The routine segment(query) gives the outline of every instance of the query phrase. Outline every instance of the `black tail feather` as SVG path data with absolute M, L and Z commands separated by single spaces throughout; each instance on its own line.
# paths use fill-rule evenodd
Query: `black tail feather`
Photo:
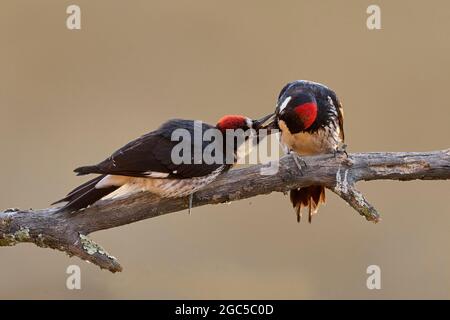
M 57 211 L 67 211 L 71 212 L 79 210 L 87 207 L 92 204 L 119 188 L 115 186 L 99 189 L 93 188 L 88 191 L 77 198 L 69 202 Z
M 290 190 L 290 199 L 296 212 L 297 216 L 297 222 L 300 222 L 302 215 L 302 207 L 308 208 L 308 220 L 311 224 L 312 216 L 316 214 L 319 206 L 321 203 L 325 203 L 325 188 L 322 186 L 309 186 L 309 187 L 297 189 Z
M 51 204 L 52 205 L 73 200 L 81 194 L 87 191 L 96 185 L 99 181 L 103 179 L 106 175 L 101 175 L 97 177 L 86 182 L 72 190 L 63 198 Z
M 80 209 L 85 208 L 90 205 L 116 190 L 119 187 L 115 186 L 97 189 L 95 187 L 98 182 L 105 177 L 105 175 L 101 175 L 81 185 L 73 190 L 64 198 L 53 203 L 54 204 L 67 201 L 69 202 L 62 207 L 57 211 L 76 211 Z

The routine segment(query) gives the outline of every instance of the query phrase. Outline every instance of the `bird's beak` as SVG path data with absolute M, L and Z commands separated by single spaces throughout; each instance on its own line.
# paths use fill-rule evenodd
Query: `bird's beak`
M 277 128 L 276 119 L 276 114 L 274 113 L 272 113 L 262 118 L 257 120 L 253 120 L 253 127 L 255 130 L 264 129 L 268 130 L 269 135 L 271 129 L 275 129 Z

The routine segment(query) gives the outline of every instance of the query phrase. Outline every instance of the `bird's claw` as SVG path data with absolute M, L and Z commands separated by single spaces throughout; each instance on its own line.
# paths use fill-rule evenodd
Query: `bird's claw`
M 191 211 L 193 202 L 193 194 L 192 192 L 189 196 L 189 201 L 188 214 L 191 215 Z
M 299 170 L 301 175 L 303 175 L 303 168 L 306 168 L 307 166 L 306 162 L 304 160 L 301 156 L 294 152 L 291 152 L 293 159 Z
M 334 157 L 337 157 L 338 155 L 342 155 L 344 154 L 347 158 L 348 156 L 348 154 L 346 150 L 347 146 L 346 144 L 340 144 L 342 145 L 338 146 L 334 152 Z

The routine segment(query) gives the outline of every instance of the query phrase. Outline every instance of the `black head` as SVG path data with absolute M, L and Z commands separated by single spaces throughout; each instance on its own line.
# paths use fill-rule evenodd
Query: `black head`
M 263 124 L 273 115 L 271 114 L 259 119 L 253 120 L 247 117 L 240 115 L 226 115 L 219 119 L 216 125 L 217 128 L 222 131 L 226 131 L 228 129 L 236 130 L 241 129 L 245 131 L 250 129 L 254 129 L 258 134 L 259 129 L 263 129 Z
M 329 99 L 335 97 L 334 92 L 325 86 L 317 83 L 303 80 L 299 80 L 287 84 L 281 91 L 278 98 L 275 114 L 275 118 L 273 122 L 269 127 L 282 129 L 278 126 L 282 120 L 292 134 L 305 131 L 315 131 L 327 122 L 327 106 L 330 105 Z
M 307 91 L 300 91 L 284 97 L 284 99 L 280 100 L 276 110 L 277 119 L 283 121 L 286 125 L 291 133 L 296 133 L 308 130 L 313 125 L 317 118 L 318 108 L 318 103 L 313 94 Z

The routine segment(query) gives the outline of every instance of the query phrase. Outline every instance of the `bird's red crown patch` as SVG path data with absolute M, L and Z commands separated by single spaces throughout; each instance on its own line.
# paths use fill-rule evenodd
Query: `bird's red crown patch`
M 240 115 L 227 115 L 223 117 L 217 122 L 217 127 L 221 130 L 242 128 L 246 123 L 246 119 L 244 116 Z

